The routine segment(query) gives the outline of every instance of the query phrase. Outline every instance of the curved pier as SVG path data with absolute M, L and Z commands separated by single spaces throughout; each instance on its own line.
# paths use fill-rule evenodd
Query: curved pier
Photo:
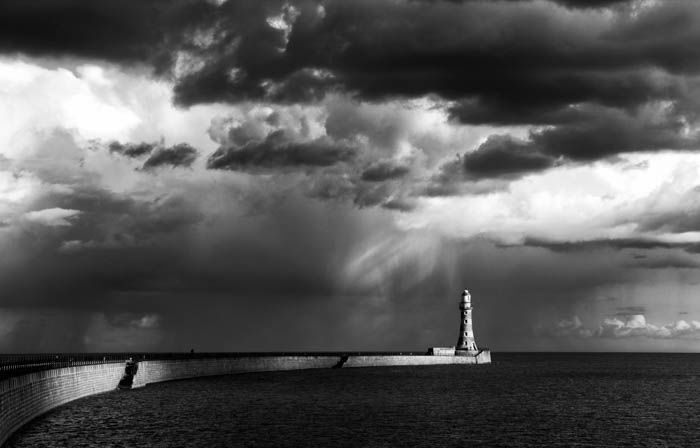
M 253 372 L 330 368 L 463 364 L 465 365 L 490 363 L 490 351 L 483 350 L 472 356 L 456 356 L 426 355 L 422 353 L 279 353 L 143 354 L 130 355 L 118 354 L 21 356 L 0 358 L 0 395 L 0 447 L 15 432 L 28 422 L 51 409 L 80 398 L 116 389 L 126 376 L 136 370 L 129 380 L 132 389 L 158 382 L 198 377 Z M 138 364 L 138 368 L 127 371 L 127 358 L 133 358 Z

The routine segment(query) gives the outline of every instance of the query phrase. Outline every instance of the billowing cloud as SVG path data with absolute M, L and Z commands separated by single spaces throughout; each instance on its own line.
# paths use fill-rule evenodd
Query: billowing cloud
M 462 162 L 466 175 L 473 178 L 492 177 L 506 177 L 528 172 L 539 171 L 554 166 L 556 158 L 551 156 L 530 147 L 526 142 L 520 141 L 509 136 L 496 136 L 491 137 L 474 151 L 465 154 Z
M 463 133 L 455 132 L 450 136 L 451 126 L 435 112 L 422 105 L 412 105 L 413 110 L 406 111 L 401 105 L 375 106 L 340 98 L 335 98 L 321 107 L 276 106 L 254 107 L 228 117 L 218 117 L 213 120 L 209 132 L 211 138 L 222 145 L 208 159 L 208 168 L 284 178 L 286 183 L 295 178 L 300 190 L 317 199 L 351 202 L 360 207 L 380 206 L 392 210 L 407 211 L 416 207 L 414 185 L 437 163 L 444 144 L 439 141 L 424 142 L 431 127 L 424 121 L 421 126 L 412 126 L 413 122 L 421 124 L 421 118 L 437 122 L 447 134 L 450 146 L 456 143 Z
M 22 216 L 28 221 L 38 223 L 51 227 L 60 226 L 70 226 L 71 224 L 70 220 L 81 213 L 79 210 L 65 209 L 58 207 L 44 209 L 27 212 Z
M 190 167 L 196 158 L 198 153 L 196 149 L 186 143 L 181 143 L 170 147 L 156 149 L 144 163 L 143 168 L 144 169 L 148 170 L 163 166 L 180 167 Z
M 674 253 L 642 259 L 637 259 L 627 265 L 630 267 L 636 268 L 657 269 L 696 269 L 700 268 L 700 262 L 691 256 Z
M 310 100 L 329 89 L 341 89 L 369 99 L 436 94 L 469 106 L 456 107 L 455 115 L 468 122 L 552 122 L 547 116 L 568 105 L 594 101 L 618 108 L 642 104 L 648 100 L 681 96 L 685 86 L 677 73 L 696 73 L 691 44 L 699 39 L 693 24 L 699 13 L 693 2 L 658 3 L 648 8 L 637 8 L 634 1 L 612 9 L 568 9 L 549 2 L 352 2 L 333 1 L 321 4 L 287 2 L 285 21 L 272 19 L 285 12 L 282 2 L 260 2 L 259 6 L 243 8 L 240 2 L 228 2 L 219 7 L 215 22 L 204 23 L 218 30 L 202 49 L 195 47 L 187 53 L 198 65 L 175 87 L 180 101 L 189 104 L 202 101 L 260 99 L 283 101 Z M 651 41 L 640 38 L 642 30 L 654 28 L 667 37 Z M 672 25 L 674 17 L 683 17 L 682 26 Z M 417 34 L 425 37 L 419 41 L 409 37 Z M 488 32 L 495 29 L 509 30 L 505 33 Z
M 696 338 L 700 338 L 700 322 L 696 321 L 688 322 L 684 320 L 680 320 L 668 325 L 656 325 L 647 322 L 644 315 L 640 314 L 626 316 L 624 319 L 616 318 L 607 318 L 601 323 L 597 333 L 600 337 L 623 338 L 629 337 L 674 338 L 685 337 Z
M 319 167 L 330 166 L 340 162 L 349 160 L 353 157 L 354 151 L 352 147 L 339 144 L 323 138 L 302 142 L 290 141 L 283 131 L 279 130 L 269 134 L 262 142 L 253 142 L 239 148 L 220 148 L 209 158 L 208 167 L 215 169 L 242 170 L 259 168 L 312 167 Z
M 116 62 L 148 64 L 175 77 L 178 100 L 185 104 L 212 101 L 237 101 L 255 99 L 294 101 L 314 99 L 329 90 L 340 89 L 370 99 L 435 94 L 459 102 L 454 114 L 467 122 L 525 123 L 557 121 L 557 112 L 568 105 L 595 102 L 622 109 L 652 100 L 683 98 L 691 86 L 678 76 L 697 74 L 696 53 L 698 8 L 694 2 L 585 2 L 555 2 L 496 2 L 478 1 L 456 2 L 361 1 L 293 2 L 270 0 L 251 3 L 233 0 L 221 3 L 189 1 L 163 2 L 154 0 L 145 2 L 128 1 L 116 11 L 112 6 L 83 4 L 65 13 L 68 3 L 45 2 L 31 7 L 15 4 L 2 7 L 3 51 L 38 55 L 55 54 L 108 59 Z M 55 22 L 41 22 L 42 33 L 28 33 L 27 21 L 37 28 L 36 17 L 63 17 L 59 23 L 70 23 L 70 33 L 57 31 Z M 655 38 L 645 38 L 644 30 L 656 29 Z M 129 36 L 114 42 L 113 35 Z M 489 32 L 500 28 L 509 32 Z
M 612 339 L 629 338 L 676 339 L 700 339 L 700 322 L 695 320 L 690 321 L 680 320 L 664 325 L 659 325 L 648 322 L 644 314 L 631 314 L 623 313 L 616 316 L 603 319 L 596 329 L 586 328 L 578 316 L 574 316 L 570 319 L 561 320 L 551 327 L 545 330 L 546 334 L 559 337 L 592 338 L 608 338 Z
M 0 174 L 0 350 L 37 350 L 172 349 L 413 349 L 453 343 L 457 323 L 456 293 L 465 287 L 475 291 L 477 340 L 496 349 L 537 349 L 586 348 L 691 348 L 698 326 L 689 318 L 676 322 L 678 309 L 695 316 L 700 272 L 699 186 L 700 9 L 695 2 L 602 1 L 263 0 L 259 1 L 137 0 L 113 4 L 60 0 L 0 5 Z M 541 339 L 532 328 L 546 328 Z
M 114 141 L 108 145 L 110 152 L 122 154 L 128 157 L 140 157 L 148 154 L 152 152 L 157 145 L 156 143 L 122 143 Z
M 371 182 L 379 182 L 387 180 L 400 178 L 409 173 L 410 169 L 408 166 L 385 161 L 379 161 L 369 166 L 363 171 L 361 176 L 363 180 Z
M 132 158 L 148 157 L 143 164 L 142 168 L 145 170 L 152 170 L 158 167 L 166 166 L 175 167 L 190 167 L 196 159 L 198 155 L 198 151 L 193 147 L 186 143 L 180 143 L 167 148 L 161 143 L 122 143 L 114 141 L 108 144 L 109 152 L 123 155 Z
M 532 132 L 526 148 L 535 154 L 539 152 L 553 156 L 562 156 L 578 160 L 595 159 L 624 152 L 675 149 L 679 150 L 698 149 L 700 141 L 696 132 L 689 132 L 687 120 L 673 110 L 673 104 L 656 103 L 647 105 L 631 114 L 622 110 L 585 106 L 562 113 L 563 123 L 548 129 Z

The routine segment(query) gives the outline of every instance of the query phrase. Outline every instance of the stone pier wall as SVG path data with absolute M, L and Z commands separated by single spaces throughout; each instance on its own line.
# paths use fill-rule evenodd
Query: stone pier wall
M 350 367 L 401 366 L 432 365 L 471 364 L 485 364 L 491 362 L 490 355 L 490 351 L 485 350 L 474 356 L 449 356 L 433 355 L 419 356 L 413 355 L 409 356 L 393 355 L 373 355 L 351 356 L 342 364 L 342 368 Z
M 132 388 L 137 388 L 152 383 L 198 377 L 250 372 L 294 370 L 324 368 L 464 364 L 482 364 L 490 362 L 490 352 L 483 351 L 476 356 L 359 355 L 249 356 L 171 360 L 150 360 L 139 362 L 138 371 L 134 377 Z M 125 371 L 125 363 L 121 362 L 53 369 L 0 380 L 0 447 L 16 431 L 34 418 L 58 406 L 80 398 L 116 389 Z
M 347 361 L 343 364 L 343 367 L 357 367 L 400 366 L 431 365 L 458 364 L 476 364 L 476 358 L 471 356 L 436 356 L 432 355 L 420 356 L 402 356 L 398 355 L 384 356 L 376 356 L 370 355 L 368 356 L 350 356 Z
M 491 354 L 490 350 L 482 350 L 476 355 L 475 360 L 477 364 L 486 364 L 491 363 Z
M 124 363 L 110 363 L 104 364 L 71 367 L 42 371 L 18 376 L 0 381 L 0 446 L 4 443 L 10 435 L 32 419 L 58 406 L 83 397 L 109 391 L 115 388 L 124 372 Z
M 340 362 L 341 356 L 267 356 L 263 357 L 250 357 L 211 359 L 177 360 L 162 360 L 140 362 L 138 371 L 134 378 L 133 388 L 140 387 L 150 383 L 189 378 L 249 372 L 294 370 L 324 368 L 331 368 Z

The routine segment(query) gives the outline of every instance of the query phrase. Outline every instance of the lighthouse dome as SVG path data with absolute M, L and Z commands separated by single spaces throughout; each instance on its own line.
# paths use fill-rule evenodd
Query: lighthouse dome
M 470 302 L 471 298 L 469 291 L 465 289 L 462 294 L 462 302 Z

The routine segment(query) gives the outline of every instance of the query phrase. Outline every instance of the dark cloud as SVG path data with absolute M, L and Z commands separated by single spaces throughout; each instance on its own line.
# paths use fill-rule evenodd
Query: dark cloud
M 324 124 L 326 134 L 335 139 L 354 139 L 358 137 L 366 138 L 369 144 L 375 152 L 380 153 L 393 150 L 396 146 L 410 131 L 411 125 L 403 113 L 395 107 L 383 107 L 379 105 L 372 106 L 355 101 L 332 101 L 327 105 L 328 115 Z
M 449 196 L 457 196 L 465 194 L 486 194 L 501 190 L 507 189 L 509 179 L 516 176 L 516 173 L 525 174 L 527 171 L 511 165 L 509 174 L 505 176 L 505 170 L 501 170 L 501 177 L 489 178 L 486 173 L 468 173 L 464 162 L 464 158 L 458 156 L 456 159 L 442 164 L 438 169 L 428 180 L 424 185 L 420 185 L 416 190 L 416 194 L 420 196 L 436 197 Z M 491 157 L 490 154 L 485 157 L 487 159 Z
M 32 341 L 21 346 L 71 350 L 101 346 L 85 342 L 95 325 L 117 333 L 146 330 L 169 336 L 153 348 L 175 350 L 194 345 L 214 349 L 413 349 L 453 343 L 457 324 L 456 294 L 465 286 L 474 291 L 477 340 L 496 349 L 532 349 L 532 324 L 552 309 L 568 311 L 614 289 L 624 304 L 626 287 L 652 275 L 665 276 L 665 267 L 689 267 L 700 245 L 631 238 L 562 242 L 531 239 L 514 246 L 421 234 L 412 215 L 399 228 L 388 211 L 412 211 L 421 195 L 477 194 L 505 189 L 511 179 L 571 161 L 585 162 L 636 150 L 694 150 L 699 142 L 691 131 L 697 120 L 700 65 L 700 10 L 694 2 L 658 2 L 637 10 L 623 1 L 461 1 L 330 0 L 326 2 L 269 0 L 228 2 L 137 0 L 112 4 L 71 0 L 0 3 L 0 53 L 89 58 L 153 67 L 153 75 L 172 82 L 176 104 L 237 103 L 245 117 L 227 117 L 209 133 L 220 146 L 207 160 L 207 168 L 266 175 L 240 176 L 182 170 L 186 183 L 176 184 L 164 170 L 162 179 L 131 172 L 139 181 L 120 180 L 120 193 L 105 186 L 66 131 L 20 161 L 0 161 L 37 187 L 28 203 L 10 204 L 25 215 L 2 221 L 3 256 L 0 262 L 0 307 L 16 310 L 62 309 L 63 316 L 21 321 L 9 332 L 13 341 Z M 408 140 L 405 128 L 418 127 L 387 109 L 357 112 L 358 104 L 425 96 L 446 108 L 456 124 L 536 125 L 524 139 L 495 135 L 476 148 L 444 148 L 431 155 L 429 138 Z M 143 169 L 192 166 L 198 152 L 188 145 L 114 143 L 101 150 L 144 159 Z M 694 213 L 648 216 L 639 231 L 695 231 Z M 354 101 L 350 105 L 321 103 L 321 121 L 313 123 L 272 103 L 313 102 L 329 94 Z M 565 319 L 556 331 L 591 337 L 580 319 Z M 624 335 L 634 324 L 610 320 L 599 334 Z M 445 152 L 461 152 L 460 157 L 444 163 Z M 67 333 L 52 345 L 45 334 Z M 646 254 L 629 264 L 630 250 Z M 649 335 L 672 330 L 648 327 Z M 692 272 L 677 273 L 693 282 Z
M 19 221 L 8 230 L 14 249 L 6 254 L 0 280 L 0 288 L 3 292 L 0 307 L 43 306 L 61 305 L 79 309 L 100 310 L 114 306 L 113 296 L 152 294 L 158 297 L 206 292 L 211 295 L 233 293 L 249 297 L 271 295 L 298 297 L 328 295 L 334 280 L 337 251 L 347 255 L 356 239 L 364 235 L 364 222 L 357 217 L 348 222 L 352 210 L 340 208 L 332 226 L 326 229 L 327 220 L 318 219 L 320 205 L 289 198 L 263 214 L 246 214 L 246 209 L 254 205 L 256 198 L 244 196 L 229 205 L 217 204 L 223 215 L 211 214 L 212 204 L 207 202 L 209 188 L 147 198 L 137 198 L 111 192 L 96 186 L 84 185 L 42 195 L 32 203 L 32 209 L 43 210 L 56 208 L 77 210 L 81 213 L 67 225 L 58 228 Z M 296 256 L 301 253 L 307 253 L 304 261 Z M 340 236 L 330 229 L 343 229 Z M 235 232 L 231 232 L 231 222 L 236 222 Z
M 250 142 L 241 147 L 221 147 L 208 159 L 208 167 L 212 169 L 223 169 L 244 171 L 248 170 L 281 168 L 290 167 L 325 167 L 350 160 L 355 156 L 356 150 L 351 146 L 333 141 L 325 137 L 307 141 L 296 141 L 283 130 L 278 130 L 271 133 L 262 141 Z
M 416 206 L 416 202 L 414 198 L 396 197 L 392 197 L 383 203 L 382 207 L 389 210 L 394 210 L 402 212 L 408 212 L 414 210 Z
M 632 268 L 655 269 L 696 269 L 700 268 L 700 262 L 683 254 L 665 254 L 642 260 L 638 260 L 632 263 L 627 264 L 626 266 Z
M 556 165 L 558 160 L 574 160 L 589 161 L 627 152 L 663 150 L 695 150 L 700 148 L 700 137 L 683 134 L 688 123 L 671 108 L 660 105 L 648 105 L 632 112 L 588 104 L 569 109 L 558 116 L 560 123 L 556 126 L 530 132 L 527 140 L 520 140 L 507 135 L 493 135 L 476 150 L 465 154 L 464 163 L 466 171 L 476 176 L 495 177 L 542 170 Z
M 490 137 L 474 151 L 465 154 L 463 158 L 464 169 L 468 177 L 472 178 L 493 177 L 509 177 L 529 172 L 540 171 L 554 166 L 556 161 L 554 157 L 534 150 L 525 142 L 509 136 L 501 136 L 495 135 Z
M 403 177 L 410 172 L 410 167 L 387 161 L 380 161 L 371 165 L 364 170 L 361 175 L 362 180 L 370 182 L 380 182 L 394 179 L 398 179 Z
M 388 213 L 376 208 L 361 209 L 330 201 L 315 201 L 287 191 L 271 206 L 249 213 L 260 202 L 256 194 L 269 198 L 264 182 L 255 179 L 249 193 L 213 181 L 185 191 L 130 197 L 83 182 L 82 187 L 46 192 L 30 205 L 32 210 L 59 208 L 82 211 L 70 226 L 51 227 L 12 222 L 12 252 L 5 252 L 0 263 L 0 306 L 25 315 L 3 342 L 4 347 L 51 350 L 95 350 L 126 345 L 132 349 L 173 350 L 194 347 L 202 350 L 413 349 L 452 344 L 458 327 L 458 292 L 466 286 L 473 290 L 478 309 L 474 319 L 478 342 L 496 349 L 526 349 L 532 342 L 532 322 L 552 306 L 572 306 L 609 284 L 620 281 L 621 273 L 607 254 L 564 254 L 531 247 L 499 247 L 485 240 L 444 239 L 416 231 L 399 230 Z M 369 188 L 356 201 L 398 210 L 411 208 L 411 201 L 382 188 L 392 182 L 365 182 L 357 179 L 349 185 L 352 202 L 361 188 Z M 57 310 L 50 326 L 36 312 L 39 308 Z M 48 336 L 59 327 L 64 331 L 59 339 Z M 60 181 L 74 178 L 69 172 Z
M 141 323 L 144 316 L 159 316 L 157 331 L 175 332 L 162 342 L 152 341 L 154 349 L 176 349 L 181 344 L 230 350 L 324 348 L 348 346 L 362 330 L 362 324 L 348 326 L 347 317 L 364 311 L 355 299 L 357 288 L 344 285 L 344 267 L 372 233 L 393 232 L 388 216 L 369 216 L 343 204 L 329 204 L 292 196 L 263 213 L 245 214 L 251 197 L 228 198 L 214 215 L 206 204 L 212 190 L 192 191 L 155 200 L 130 198 L 100 189 L 84 188 L 78 191 L 50 193 L 33 204 L 33 208 L 68 206 L 81 210 L 80 217 L 67 227 L 24 226 L 12 230 L 13 251 L 4 254 L 0 276 L 0 309 L 31 310 L 19 327 L 14 328 L 3 342 L 4 349 L 84 350 L 89 347 L 105 348 L 105 339 L 85 343 L 94 313 L 102 313 L 110 326 L 146 328 Z M 63 322 L 63 337 L 48 340 L 44 331 L 55 331 L 54 325 L 43 329 L 36 309 L 57 309 L 57 321 Z M 265 319 L 267 328 L 285 328 L 285 342 L 267 337 L 259 324 L 272 307 L 279 312 Z M 121 343 L 128 344 L 145 336 L 131 334 Z M 224 197 L 232 193 L 224 189 L 213 195 Z M 356 344 L 372 347 L 370 339 Z M 219 318 L 227 314 L 225 326 Z
M 357 184 L 353 192 L 354 199 L 354 203 L 360 207 L 371 207 L 383 204 L 391 195 L 391 186 L 387 184 L 365 183 L 357 183 Z
M 388 210 L 404 212 L 412 210 L 416 207 L 416 200 L 400 186 L 395 185 L 390 182 L 368 182 L 353 174 L 331 173 L 322 173 L 308 180 L 304 189 L 308 196 L 319 199 L 351 203 L 361 208 L 378 206 Z
M 523 124 L 554 125 L 572 121 L 576 112 L 570 105 L 597 104 L 604 108 L 617 109 L 622 112 L 633 110 L 651 101 L 670 100 L 689 100 L 688 83 L 686 79 L 652 71 L 636 72 L 610 73 L 604 72 L 592 74 L 586 72 L 570 74 L 568 78 L 550 80 L 548 85 L 539 86 L 529 85 L 507 88 L 511 91 L 495 97 L 484 95 L 480 97 L 463 99 L 451 109 L 452 116 L 460 122 L 478 124 L 511 125 Z M 549 75 L 543 72 L 541 80 L 533 80 L 532 84 L 546 83 Z
M 21 229 L 13 229 L 15 244 L 37 259 L 30 268 L 24 265 L 23 256 L 13 261 L 0 280 L 0 288 L 5 292 L 3 304 L 57 303 L 67 301 L 75 306 L 82 306 L 86 300 L 107 296 L 110 292 L 122 290 L 152 288 L 155 270 L 177 252 L 177 236 L 200 221 L 201 216 L 195 205 L 177 197 L 165 198 L 153 201 L 141 201 L 109 192 L 105 190 L 86 186 L 69 193 L 55 193 L 44 196 L 35 201 L 34 207 L 40 209 L 51 207 L 70 207 L 81 212 L 78 218 L 58 230 L 36 225 L 23 225 Z
M 624 3 L 630 3 L 634 0 L 553 0 L 554 3 L 573 8 L 602 8 Z M 455 3 L 463 3 L 473 1 L 480 1 L 478 0 L 412 0 L 416 1 L 434 2 L 447 1 Z M 503 1 L 520 2 L 525 2 L 531 0 L 505 0 Z
M 110 152 L 115 153 L 122 154 L 128 157 L 140 157 L 151 153 L 153 149 L 157 147 L 157 143 L 121 143 L 116 141 L 112 141 L 108 146 Z
M 459 159 L 445 163 L 439 169 L 423 193 L 429 196 L 442 196 L 462 193 L 466 190 L 488 192 L 503 188 L 503 183 L 497 181 L 516 178 L 530 173 L 537 172 L 569 162 L 585 162 L 613 156 L 625 152 L 664 150 L 695 150 L 700 148 L 700 136 L 686 133 L 687 122 L 673 107 L 661 104 L 648 104 L 634 111 L 628 111 L 591 104 L 586 104 L 568 108 L 558 114 L 558 125 L 530 131 L 527 139 L 520 139 L 507 134 L 489 136 L 486 141 L 474 150 L 467 152 Z M 674 223 L 685 228 L 696 226 L 697 219 L 690 216 L 679 216 L 674 219 L 659 218 L 657 223 L 670 227 Z M 654 227 L 653 220 L 649 218 L 647 229 Z M 479 186 L 475 181 L 491 180 Z M 471 182 L 470 186 L 464 186 L 464 182 Z
M 171 147 L 163 148 L 163 147 L 156 149 L 144 163 L 143 169 L 149 170 L 164 166 L 179 167 L 190 167 L 195 160 L 198 154 L 196 149 L 185 143 L 181 143 Z
M 163 166 L 182 167 L 189 167 L 196 160 L 198 153 L 196 149 L 185 143 L 176 144 L 170 147 L 164 147 L 162 143 L 122 143 L 114 141 L 107 146 L 110 152 L 120 154 L 133 158 L 137 158 L 149 155 L 142 167 L 145 170 L 151 170 L 155 168 Z
M 214 62 L 187 76 L 175 87 L 179 101 L 188 104 L 201 101 L 260 99 L 275 101 L 309 101 L 319 97 L 319 90 L 342 90 L 370 100 L 433 94 L 458 102 L 451 114 L 462 122 L 473 123 L 566 125 L 534 135 L 531 152 L 589 160 L 624 151 L 692 146 L 695 142 L 682 140 L 674 123 L 651 125 L 646 121 L 627 117 L 652 100 L 679 101 L 676 123 L 693 114 L 692 98 L 697 88 L 683 76 L 698 73 L 692 42 L 700 42 L 696 27 L 698 11 L 691 3 L 663 5 L 632 15 L 630 9 L 617 9 L 615 20 L 607 20 L 596 12 L 580 11 L 571 16 L 548 3 L 466 2 L 462 3 L 378 2 L 326 2 L 322 10 L 309 4 L 297 5 L 298 14 L 288 18 L 287 43 L 284 30 L 276 30 L 278 39 L 266 38 L 254 43 L 242 37 L 239 52 L 247 57 L 221 58 L 222 48 L 216 46 Z M 639 31 L 652 28 L 669 38 L 646 40 Z M 589 113 L 575 113 L 568 108 L 572 105 L 599 105 Z M 501 33 L 490 33 L 492 29 L 508 30 Z M 237 69 L 235 77 L 229 76 L 232 68 Z
M 674 74 L 695 74 L 699 69 L 700 34 L 697 26 L 700 11 L 694 2 L 663 2 L 637 10 L 613 1 L 505 2 L 328 1 L 324 2 L 271 0 L 254 2 L 231 0 L 219 5 L 202 1 L 126 1 L 119 6 L 66 0 L 55 2 L 6 2 L 0 11 L 0 41 L 4 52 L 95 57 L 118 61 L 143 61 L 175 76 L 177 100 L 182 104 L 259 99 L 282 101 L 308 101 L 330 90 L 343 90 L 371 100 L 395 96 L 413 97 L 431 94 L 462 102 L 454 114 L 469 122 L 513 122 L 532 123 L 570 104 L 596 102 L 617 107 L 635 106 L 653 99 L 679 98 L 685 86 Z M 588 8 L 565 12 L 560 6 L 578 8 L 615 6 L 613 15 L 606 16 Z M 185 53 L 195 60 L 184 73 L 178 73 Z
M 631 151 L 698 148 L 699 138 L 686 132 L 697 120 L 700 101 L 700 7 L 694 1 L 660 2 L 641 5 L 634 2 L 561 0 L 556 2 L 522 1 L 393 1 L 387 0 L 333 1 L 231 0 L 222 3 L 188 0 L 168 2 L 162 0 L 126 1 L 119 5 L 64 0 L 32 2 L 32 6 L 13 1 L 0 6 L 0 52 L 97 58 L 123 63 L 143 63 L 153 67 L 156 75 L 173 81 L 176 102 L 182 105 L 217 102 L 314 102 L 331 92 L 341 92 L 367 101 L 433 96 L 450 101 L 450 116 L 462 123 L 508 125 L 548 125 L 531 132 L 524 142 L 495 135 L 476 151 L 465 156 L 465 169 L 473 178 L 500 177 L 546 169 L 560 159 L 587 161 Z M 346 153 L 342 149 L 319 151 L 327 142 L 295 142 L 282 152 L 274 141 L 243 147 L 260 138 L 255 128 L 238 127 L 229 138 L 236 148 L 222 148 L 210 162 L 212 167 L 274 166 L 291 165 L 328 166 Z M 330 113 L 325 127 L 331 139 L 349 139 L 361 134 L 348 135 L 348 123 L 364 126 L 363 118 L 337 110 Z M 371 138 L 381 146 L 390 145 L 398 127 L 384 126 L 384 136 L 375 131 Z M 146 146 L 114 150 L 138 154 Z
M 279 183 L 294 182 L 306 195 L 317 199 L 352 203 L 358 207 L 382 207 L 390 210 L 405 211 L 414 208 L 416 204 L 411 192 L 412 178 L 411 167 L 414 160 L 408 155 L 399 160 L 387 158 L 393 154 L 401 138 L 405 138 L 404 117 L 397 117 L 385 108 L 358 104 L 353 101 L 335 101 L 330 104 L 330 111 L 324 122 L 313 122 L 299 108 L 279 106 L 271 112 L 252 109 L 241 114 L 213 119 L 208 134 L 222 146 L 209 158 L 208 169 L 225 169 L 271 176 Z M 314 137 L 320 125 L 324 126 L 327 134 Z
M 616 250 L 629 249 L 645 250 L 658 249 L 681 249 L 687 252 L 692 253 L 700 252 L 700 248 L 697 243 L 677 243 L 665 242 L 654 239 L 616 238 L 618 239 L 595 239 L 583 241 L 552 241 L 533 238 L 526 238 L 522 244 L 535 247 L 541 247 L 556 252 L 569 252 L 590 251 L 602 249 L 612 249 Z
M 534 132 L 530 134 L 531 149 L 557 156 L 561 155 L 578 160 L 591 160 L 622 152 L 679 149 L 699 149 L 700 139 L 692 135 L 686 137 L 683 132 L 688 123 L 671 110 L 650 110 L 643 108 L 632 113 L 622 111 L 618 109 L 608 109 L 592 106 L 585 106 L 571 112 L 568 122 L 552 129 Z
M 103 59 L 119 62 L 157 62 L 161 59 L 169 59 L 171 50 L 183 43 L 174 30 L 188 32 L 192 26 L 212 12 L 214 8 L 205 2 L 190 0 L 163 0 L 127 1 L 115 4 L 77 0 L 40 0 L 30 4 L 19 1 L 3 2 L 0 6 L 0 51 L 7 53 L 22 53 L 41 56 L 76 56 Z
M 632 315 L 645 314 L 647 311 L 646 307 L 642 306 L 627 306 L 623 307 L 616 307 L 616 316 L 627 316 Z
M 554 252 L 569 253 L 617 252 L 631 250 L 637 251 L 646 250 L 645 254 L 631 253 L 632 260 L 621 263 L 621 267 L 629 269 L 668 269 L 672 270 L 685 269 L 696 269 L 700 266 L 700 262 L 693 255 L 700 251 L 699 245 L 695 243 L 668 243 L 650 239 L 638 239 L 621 238 L 617 239 L 602 239 L 576 242 L 572 241 L 566 242 L 556 242 L 528 239 L 523 243 L 529 246 L 545 248 Z
M 625 3 L 630 3 L 634 0 L 555 0 L 556 3 L 564 5 L 569 7 L 582 8 L 600 8 Z

